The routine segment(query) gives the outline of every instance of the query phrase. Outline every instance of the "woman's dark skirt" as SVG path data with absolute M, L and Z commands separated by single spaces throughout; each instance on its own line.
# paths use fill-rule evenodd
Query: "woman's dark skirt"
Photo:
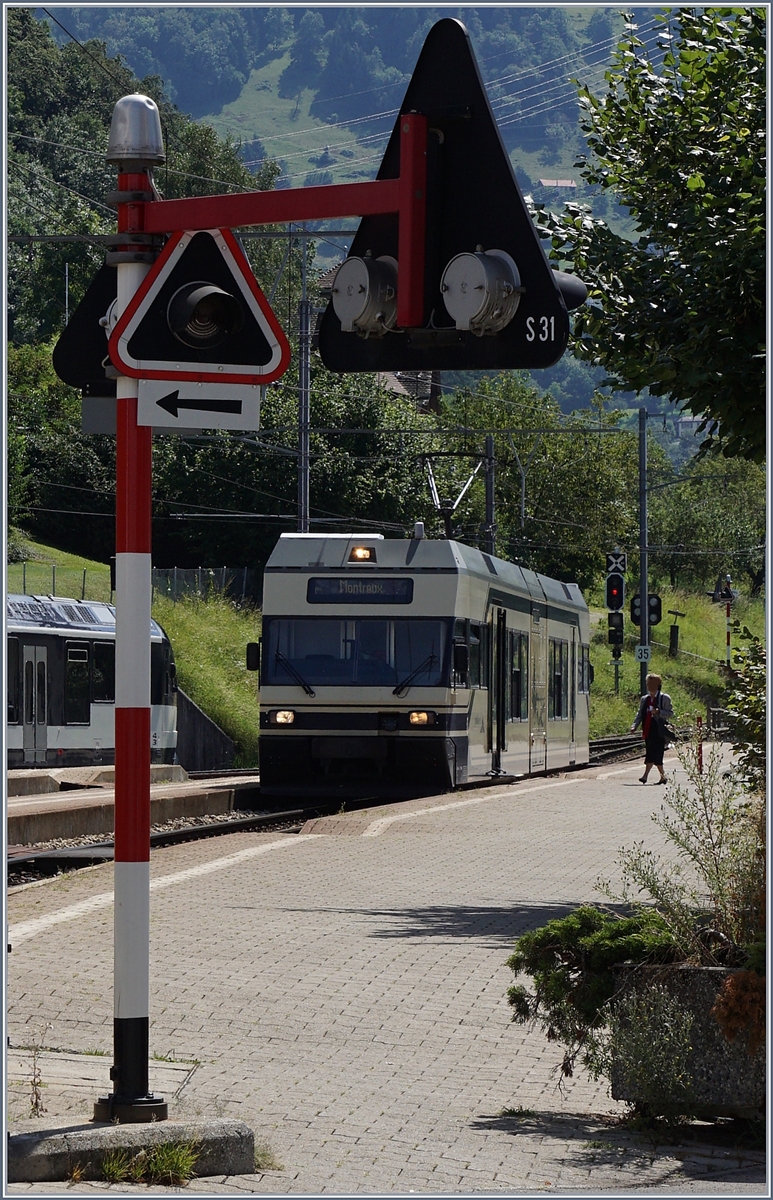
M 645 740 L 645 762 L 651 764 L 658 766 L 662 766 L 665 747 L 665 740 L 660 736 L 658 732 L 653 730 L 649 734 Z

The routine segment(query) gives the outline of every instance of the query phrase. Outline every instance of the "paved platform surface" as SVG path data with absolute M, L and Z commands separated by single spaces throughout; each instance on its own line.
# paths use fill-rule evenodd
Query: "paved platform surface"
M 557 1090 L 558 1047 L 512 1023 L 505 993 L 513 978 L 504 963 L 518 934 L 584 901 L 597 900 L 596 877 L 613 874 L 616 849 L 643 838 L 656 849 L 661 843 L 649 816 L 662 802 L 663 788 L 638 784 L 635 764 L 406 803 L 310 822 L 300 835 L 246 833 L 154 851 L 151 866 L 151 1052 L 160 1059 L 195 1067 L 170 1099 L 170 1118 L 234 1117 L 249 1124 L 283 1167 L 238 1177 L 194 1180 L 186 1190 L 208 1194 L 429 1193 L 626 1193 L 767 1194 L 763 1154 L 706 1147 L 653 1146 L 618 1127 L 623 1108 L 581 1071 Z M 8 972 L 9 1034 L 14 1052 L 39 1046 L 79 1055 L 105 1050 L 103 1091 L 107 1091 L 112 1048 L 112 864 L 10 893 L 11 953 Z M 89 1118 L 94 1098 L 41 1070 L 41 1123 Z M 30 1087 L 11 1089 L 10 1123 L 29 1116 Z M 8 1193 L 55 1194 L 57 1186 L 13 1184 Z M 66 1194 L 107 1190 L 107 1185 L 76 1183 Z

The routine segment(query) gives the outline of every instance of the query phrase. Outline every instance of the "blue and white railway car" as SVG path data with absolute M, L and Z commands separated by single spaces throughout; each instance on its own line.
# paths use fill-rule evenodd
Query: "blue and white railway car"
M 389 540 L 380 535 L 283 534 L 265 568 L 260 670 L 260 758 L 262 791 L 275 794 L 372 793 L 389 789 L 443 790 L 492 775 L 527 775 L 589 762 L 589 614 L 579 588 L 537 574 L 452 540 Z
M 7 739 L 8 767 L 69 766 L 115 763 L 115 608 L 105 603 L 39 595 L 9 595 L 7 599 Z M 175 666 L 170 642 L 159 625 L 151 621 L 151 763 L 174 763 L 177 742 Z

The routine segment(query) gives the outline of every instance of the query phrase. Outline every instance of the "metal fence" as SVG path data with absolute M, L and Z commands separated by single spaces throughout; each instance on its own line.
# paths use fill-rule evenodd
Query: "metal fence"
M 153 594 L 166 597 L 174 603 L 179 599 L 192 598 L 205 600 L 215 596 L 222 596 L 241 603 L 259 601 L 262 588 L 262 573 L 253 568 L 230 568 L 225 566 L 217 568 L 153 568 L 152 573 Z
M 262 572 L 254 568 L 226 566 L 214 568 L 152 568 L 152 594 L 167 597 L 174 602 L 184 598 L 205 599 L 216 596 L 224 596 L 237 603 L 260 603 L 262 596 Z M 109 566 L 93 569 L 64 567 L 30 560 L 7 565 L 7 589 L 9 593 L 67 597 L 85 600 L 114 602 L 114 593 L 111 587 L 111 574 Z
M 90 568 L 68 567 L 31 560 L 7 565 L 7 592 L 12 593 L 67 597 L 86 600 L 111 602 L 110 567 Z

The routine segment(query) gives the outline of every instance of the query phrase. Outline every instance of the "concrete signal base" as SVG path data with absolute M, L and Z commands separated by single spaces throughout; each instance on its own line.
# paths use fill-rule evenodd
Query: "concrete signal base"
M 193 1173 L 199 1177 L 252 1174 L 254 1170 L 254 1133 L 245 1123 L 234 1120 L 212 1120 L 197 1122 L 167 1121 L 140 1125 L 88 1124 L 71 1124 L 41 1130 L 39 1121 L 25 1122 L 18 1132 L 8 1133 L 7 1150 L 8 1182 L 51 1182 L 71 1179 L 104 1180 L 102 1165 L 107 1152 L 125 1151 L 129 1157 L 154 1145 L 194 1143 L 198 1154 Z

